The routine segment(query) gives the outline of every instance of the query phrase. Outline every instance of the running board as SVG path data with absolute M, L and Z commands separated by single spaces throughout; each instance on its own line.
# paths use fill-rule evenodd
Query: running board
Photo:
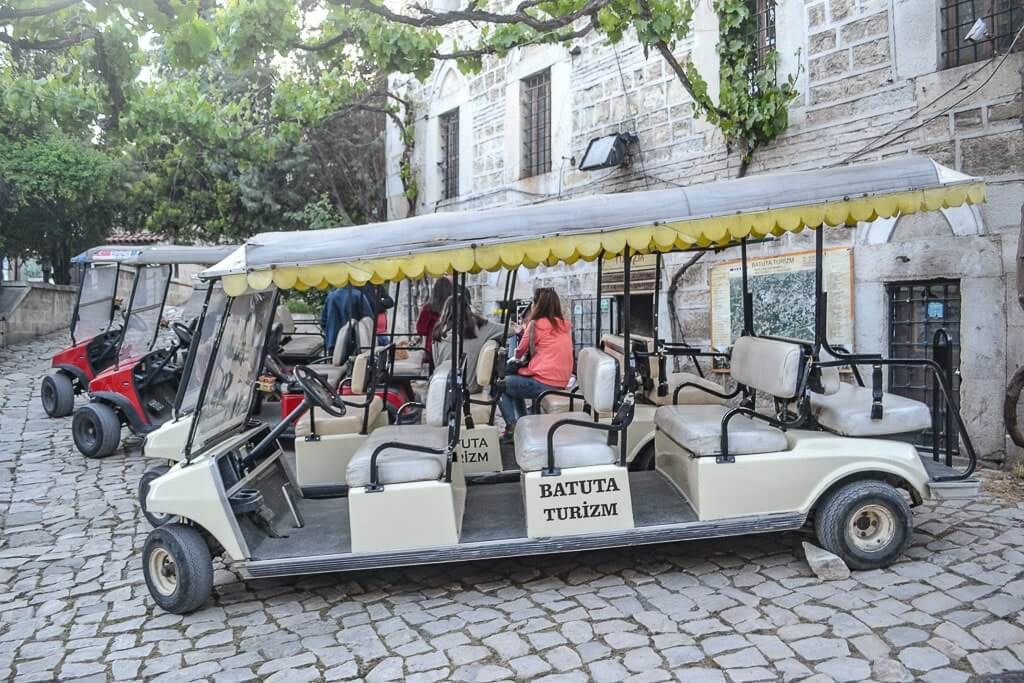
M 245 561 L 231 564 L 233 569 L 238 569 L 248 578 L 264 578 L 369 569 L 514 557 L 704 539 L 799 529 L 804 525 L 807 515 L 800 513 L 780 513 L 771 515 L 751 516 L 715 521 L 701 521 L 638 528 L 612 532 L 550 538 L 505 540 L 469 543 L 452 546 L 374 553 L 350 553 L 277 559 Z
M 980 489 L 980 481 L 977 479 L 965 479 L 967 480 L 949 481 L 929 481 L 928 486 L 932 499 L 941 500 L 972 499 L 978 497 Z

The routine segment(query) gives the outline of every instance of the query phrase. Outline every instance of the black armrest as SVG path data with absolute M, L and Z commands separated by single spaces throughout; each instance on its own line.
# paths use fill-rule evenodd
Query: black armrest
M 693 387 L 711 395 L 724 399 L 729 399 L 737 397 L 741 391 L 741 387 L 739 384 L 732 392 L 726 393 L 718 392 L 693 382 L 683 382 L 674 389 L 672 405 L 677 405 L 679 392 L 686 387 Z

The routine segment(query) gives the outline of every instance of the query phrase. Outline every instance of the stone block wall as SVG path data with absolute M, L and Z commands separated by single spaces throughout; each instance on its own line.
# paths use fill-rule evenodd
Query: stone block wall
M 72 286 L 56 285 L 34 282 L 4 282 L 0 290 L 0 348 L 64 329 L 68 330 L 77 295 L 77 289 Z

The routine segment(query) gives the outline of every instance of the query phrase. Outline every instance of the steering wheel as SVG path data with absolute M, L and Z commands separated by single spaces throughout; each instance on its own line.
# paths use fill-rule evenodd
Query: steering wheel
M 178 321 L 170 322 L 171 329 L 177 337 L 181 348 L 188 348 L 191 344 L 193 337 L 193 332 L 190 326 Z
M 316 406 L 337 417 L 345 415 L 346 407 L 340 396 L 331 388 L 323 376 L 313 371 L 307 366 L 296 366 L 293 371 L 294 377 L 302 389 L 307 399 Z

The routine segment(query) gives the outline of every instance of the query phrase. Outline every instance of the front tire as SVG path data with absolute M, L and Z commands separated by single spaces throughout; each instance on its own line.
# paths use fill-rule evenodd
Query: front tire
M 867 570 L 887 567 L 895 561 L 911 543 L 913 530 L 912 514 L 908 502 L 894 486 L 880 481 L 868 480 L 849 483 L 833 492 L 818 509 L 815 521 L 816 534 L 822 547 L 842 558 L 851 569 Z
M 71 414 L 74 408 L 75 389 L 72 379 L 67 373 L 58 371 L 44 377 L 41 387 L 41 398 L 44 409 L 49 417 L 64 417 Z
M 173 614 L 187 614 L 203 606 L 211 594 L 213 582 L 213 570 L 210 549 L 202 535 L 196 528 L 177 523 L 172 523 L 152 530 L 146 540 L 143 551 L 143 573 L 149 592 L 159 607 Z
M 93 402 L 79 408 L 74 414 L 72 425 L 72 433 L 75 444 L 82 454 L 89 458 L 100 458 L 108 456 L 114 452 L 120 444 L 121 430 L 121 422 L 116 412 L 107 403 Z
M 140 508 L 146 518 L 155 529 L 163 526 L 174 519 L 174 515 L 163 513 L 151 512 L 147 510 L 146 501 L 149 491 L 151 482 L 167 473 L 171 467 L 167 465 L 157 465 L 144 473 L 140 480 L 138 488 L 138 496 Z

